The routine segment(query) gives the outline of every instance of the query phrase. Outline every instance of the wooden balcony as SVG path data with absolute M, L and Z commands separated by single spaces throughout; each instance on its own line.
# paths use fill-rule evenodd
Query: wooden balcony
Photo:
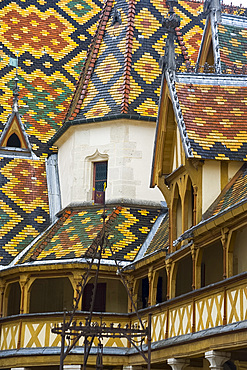
M 247 319 L 247 273 L 239 275 L 204 288 L 197 290 L 155 306 L 140 311 L 142 319 L 147 323 L 148 314 L 152 312 L 152 342 L 156 342 L 161 340 L 209 329 L 217 326 L 230 324 Z M 29 348 L 60 347 L 60 337 L 50 332 L 54 325 L 62 322 L 63 317 L 63 313 L 50 313 L 48 314 L 29 314 L 7 317 L 0 319 L 0 351 L 24 348 Z M 103 321 L 108 325 L 111 323 L 123 325 L 136 323 L 136 317 L 132 314 L 112 314 L 108 313 L 103 315 Z M 104 339 L 104 346 L 109 347 L 115 347 L 128 348 L 127 340 L 115 338 Z M 76 317 L 76 321 L 83 321 L 87 314 L 79 311 Z M 99 314 L 95 314 L 93 320 L 99 322 L 101 318 Z M 83 339 L 80 339 L 79 346 L 83 346 Z

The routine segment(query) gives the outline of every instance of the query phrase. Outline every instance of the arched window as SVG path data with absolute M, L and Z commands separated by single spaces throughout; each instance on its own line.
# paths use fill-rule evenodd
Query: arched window
M 161 303 L 167 300 L 167 275 L 166 270 L 164 267 L 159 273 L 157 281 L 157 288 L 156 299 L 156 303 Z
M 62 311 L 65 309 L 69 310 L 72 308 L 73 298 L 73 289 L 69 279 L 67 278 L 50 278 L 48 279 L 39 279 L 35 280 L 31 287 L 30 298 L 30 307 L 29 312 L 32 313 L 51 312 Z
M 191 291 L 192 289 L 192 269 L 193 271 L 192 260 L 191 255 L 189 255 L 182 259 L 178 262 L 176 278 L 176 287 L 175 296 L 178 296 L 186 293 Z
M 202 252 L 201 267 L 201 287 L 203 287 L 217 282 L 222 280 L 223 278 L 223 250 L 222 245 L 220 241 L 217 241 L 212 244 L 203 248 Z
M 123 313 L 127 313 L 128 309 L 128 297 L 127 292 L 122 282 L 118 280 L 112 279 L 99 279 L 97 285 L 96 293 L 93 310 L 95 312 L 106 312 Z M 82 298 L 82 311 L 89 311 L 91 305 L 93 290 L 94 278 L 92 278 L 85 287 Z
M 13 133 L 8 139 L 7 143 L 7 147 L 10 147 L 21 148 L 21 143 L 19 137 L 18 138 L 17 134 Z
M 138 291 L 137 302 L 137 308 L 140 309 L 148 307 L 149 289 L 149 281 L 147 276 L 139 281 Z

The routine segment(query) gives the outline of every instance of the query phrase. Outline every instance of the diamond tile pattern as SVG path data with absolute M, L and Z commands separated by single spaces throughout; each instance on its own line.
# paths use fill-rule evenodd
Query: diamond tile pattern
M 26 0 L 18 1 L 2 0 L 0 4 L 0 31 L 1 43 L 3 47 L 0 51 L 0 76 L 1 80 L 0 101 L 0 122 L 6 122 L 8 114 L 11 113 L 13 80 L 15 73 L 15 68 L 8 66 L 9 56 L 15 57 L 18 50 L 19 54 L 20 96 L 20 105 L 30 106 L 21 108 L 22 120 L 26 124 L 31 143 L 34 144 L 33 148 L 39 155 L 47 150 L 45 145 L 62 123 L 73 91 L 85 58 L 87 49 L 98 20 L 99 13 L 102 8 L 102 2 L 98 0 L 77 1 L 73 0 L 38 0 L 30 1 Z M 0 123 L 0 133 L 3 127 Z
M 159 65 L 160 56 L 164 54 L 165 40 L 166 36 L 162 27 L 162 17 L 166 15 L 168 11 L 166 4 L 157 0 L 132 1 L 116 0 L 111 9 L 109 16 L 105 17 L 106 27 L 104 36 L 99 48 L 94 71 L 90 77 L 90 81 L 85 98 L 80 100 L 70 119 L 87 119 L 122 113 L 128 113 L 141 116 L 156 117 L 158 111 L 159 89 L 161 78 L 161 71 Z M 182 19 L 180 35 L 176 42 L 180 54 L 179 61 L 183 61 L 180 46 L 184 49 L 189 48 L 192 60 L 196 61 L 203 30 L 204 22 L 198 15 L 204 6 L 200 3 L 180 0 L 176 12 L 181 15 Z M 121 24 L 117 26 L 112 24 L 114 8 L 115 6 L 121 14 Z M 99 102 L 103 103 L 103 111 L 99 111 Z M 188 46 L 193 38 L 193 46 Z M 89 90 L 93 86 L 93 91 Z
M 0 158 L 0 250 L 0 265 L 6 265 L 27 245 L 49 224 L 49 212 L 47 191 L 45 165 L 43 161 L 17 158 L 13 159 L 5 158 Z
M 94 239 L 102 229 L 103 223 L 102 218 L 103 210 L 96 207 L 89 209 L 70 209 L 66 210 L 54 226 L 29 251 L 20 262 L 22 263 L 34 260 L 41 261 L 49 260 L 70 259 L 78 257 L 83 257 L 85 253 L 92 244 Z M 106 247 L 102 257 L 106 259 L 116 259 L 120 260 L 133 261 L 159 214 L 161 210 L 153 209 L 130 208 L 119 206 L 116 208 L 110 208 L 106 210 L 107 219 L 106 220 L 106 228 L 108 236 L 108 241 L 111 245 L 114 255 L 112 255 L 109 247 Z
M 247 200 L 247 166 L 245 163 L 242 167 L 225 188 L 217 199 L 209 209 L 204 215 L 203 218 L 206 219 L 211 217 L 233 206 L 238 204 L 239 202 Z
M 195 85 L 178 83 L 176 86 L 177 94 L 179 99 L 188 136 L 193 152 L 194 158 L 201 158 L 235 160 L 247 160 L 247 134 L 246 121 L 242 119 L 247 116 L 247 87 L 235 86 L 223 86 Z
M 242 68 L 243 65 L 247 65 L 247 28 L 242 28 L 226 25 L 218 24 L 218 30 L 220 50 L 221 63 L 222 69 L 226 69 L 234 65 L 239 68 Z

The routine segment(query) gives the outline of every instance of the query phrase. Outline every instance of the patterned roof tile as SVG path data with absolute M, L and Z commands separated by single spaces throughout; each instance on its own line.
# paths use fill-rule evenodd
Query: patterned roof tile
M 49 210 L 45 169 L 45 165 L 44 161 L 37 160 L 16 158 L 12 159 L 8 158 L 0 158 L 0 221 L 0 265 L 6 265 L 27 245 L 41 232 L 49 225 Z
M 167 247 L 169 243 L 169 217 L 168 212 L 167 214 L 163 220 L 156 233 L 150 244 L 147 249 L 144 255 L 145 256 L 146 256 L 153 253 L 163 249 Z
M 71 259 L 84 256 L 88 251 L 94 240 L 102 230 L 103 223 L 102 219 L 103 209 L 99 209 L 95 206 L 94 208 L 88 209 L 73 210 L 73 209 L 66 210 L 57 222 L 29 251 L 22 259 L 21 263 L 28 262 L 33 260 L 40 261 L 50 260 Z M 108 241 L 111 245 L 114 256 L 107 245 L 102 257 L 105 259 L 115 259 L 129 261 L 133 261 L 159 214 L 161 210 L 155 209 L 149 209 L 131 208 L 119 206 L 116 209 L 112 207 L 106 209 L 106 228 L 108 236 Z
M 47 143 L 61 125 L 65 116 L 75 84 L 86 56 L 86 52 L 92 36 L 93 26 L 98 22 L 98 15 L 102 8 L 102 2 L 98 0 L 81 1 L 78 4 L 72 0 L 47 0 L 42 3 L 37 0 L 31 2 L 26 0 L 19 2 L 8 0 L 3 0 L 0 4 L 0 31 L 2 48 L 0 52 L 0 75 L 1 79 L 0 102 L 0 122 L 5 123 L 8 115 L 11 111 L 12 99 L 12 88 L 14 84 L 15 69 L 9 66 L 9 55 L 15 58 L 17 50 L 19 54 L 20 102 L 23 123 L 27 125 L 27 132 L 30 136 L 30 140 L 36 153 L 40 155 L 48 150 Z M 0 133 L 3 127 L 0 123 Z
M 234 65 L 238 68 L 242 68 L 243 66 L 247 66 L 247 28 L 237 27 L 223 24 L 219 24 L 218 27 L 219 42 L 220 48 L 220 53 L 222 70 L 226 70 L 234 66 Z
M 245 163 L 237 173 L 227 185 L 216 200 L 206 212 L 203 216 L 203 219 L 207 219 L 213 216 L 218 214 L 223 211 L 228 209 L 233 206 L 243 201 L 247 201 L 247 166 Z
M 247 87 L 239 86 L 195 85 L 180 83 L 176 84 L 177 94 L 179 99 L 188 136 L 193 152 L 195 158 L 223 159 L 228 160 L 247 160 L 247 136 L 246 121 L 244 118 L 247 114 Z
M 117 114 L 126 113 L 155 118 L 158 110 L 159 89 L 161 76 L 159 65 L 160 56 L 164 54 L 165 41 L 166 37 L 162 28 L 162 17 L 166 15 L 168 9 L 165 3 L 153 0 L 137 1 L 135 4 L 133 0 L 116 0 L 108 18 L 103 15 L 106 20 L 105 32 L 102 43 L 98 43 L 94 51 L 95 57 L 92 64 L 93 71 L 83 72 L 74 96 L 78 102 L 77 106 L 73 101 L 67 116 L 68 120 L 102 117 Z M 200 41 L 205 23 L 197 16 L 202 9 L 201 3 L 180 0 L 176 10 L 181 15 L 182 21 L 181 29 L 177 29 L 177 49 L 181 54 L 179 61 L 188 60 L 189 56 L 195 61 L 199 50 L 199 42 L 188 54 L 189 42 L 192 37 Z M 121 13 L 121 24 L 113 27 L 112 23 L 115 8 Z M 99 110 L 100 101 L 104 104 L 105 109 Z M 90 65 L 90 55 L 88 54 L 88 62 Z M 90 102 L 86 99 L 89 94 Z M 93 92 L 89 90 L 93 86 Z M 88 68 L 85 63 L 84 68 Z M 150 110 L 150 101 L 152 106 Z M 187 32 L 188 36 L 186 41 Z

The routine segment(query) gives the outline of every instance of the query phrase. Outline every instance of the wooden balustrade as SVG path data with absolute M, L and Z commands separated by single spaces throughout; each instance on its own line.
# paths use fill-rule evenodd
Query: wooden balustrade
M 208 287 L 197 290 L 155 306 L 140 311 L 142 319 L 147 323 L 148 317 L 148 313 L 152 312 L 152 340 L 153 342 L 210 328 L 239 321 L 246 320 L 247 316 L 247 273 L 243 275 L 228 279 Z M 62 322 L 63 314 L 54 313 L 52 314 L 29 314 L 13 316 L 0 319 L 0 349 L 5 350 L 36 347 L 60 347 L 60 337 L 50 332 L 54 325 Z M 103 321 L 109 326 L 111 322 L 118 326 L 119 323 L 123 326 L 132 324 L 137 322 L 136 318 L 131 314 L 104 314 Z M 127 340 L 116 338 L 107 338 L 103 341 L 104 346 L 124 347 L 128 346 Z M 77 322 L 85 320 L 86 314 L 78 313 L 75 319 Z M 93 321 L 100 322 L 101 316 L 96 314 L 93 317 Z M 78 344 L 83 346 L 83 337 Z

